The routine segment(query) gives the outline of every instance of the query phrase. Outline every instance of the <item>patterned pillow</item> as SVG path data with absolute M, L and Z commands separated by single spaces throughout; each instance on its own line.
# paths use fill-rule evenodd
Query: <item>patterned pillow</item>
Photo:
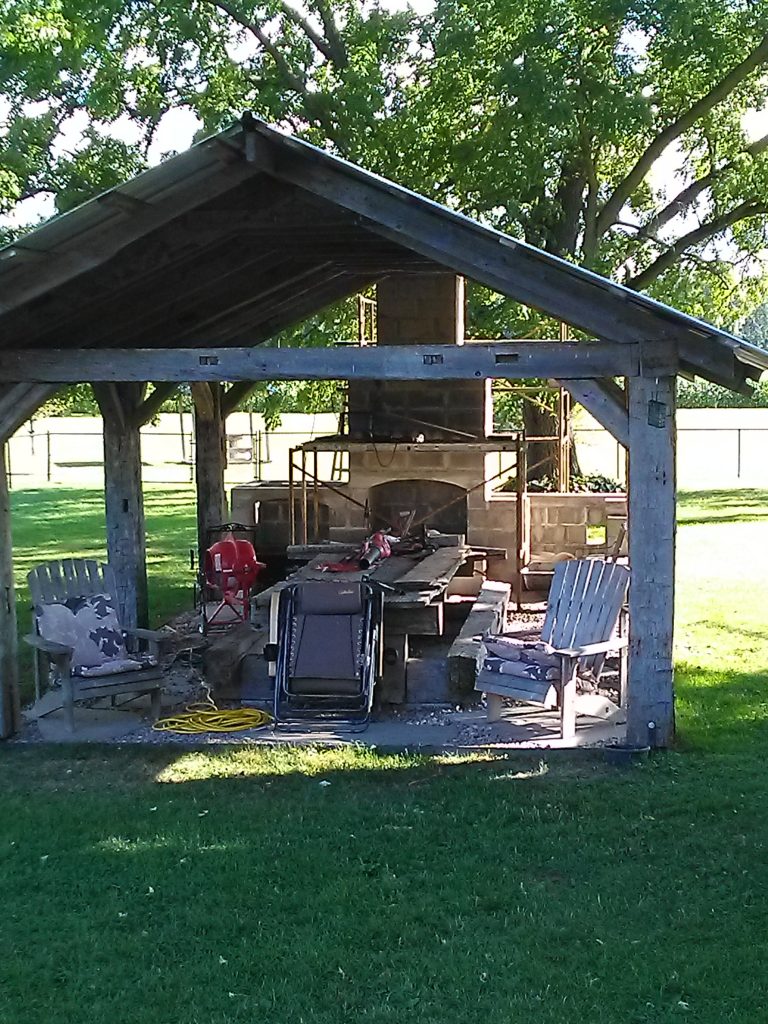
M 483 638 L 483 642 L 489 654 L 506 661 L 524 661 L 550 667 L 559 667 L 560 662 L 558 656 L 552 653 L 548 645 L 540 641 L 526 641 L 510 636 L 486 634 Z
M 116 659 L 127 659 L 127 653 L 117 614 L 111 596 L 107 594 L 99 594 L 86 597 L 69 598 L 65 603 L 56 603 L 42 606 L 36 620 L 39 633 L 44 639 L 66 645 L 73 649 L 72 667 L 75 672 L 84 667 L 99 666 Z
M 558 667 L 544 665 L 535 661 L 528 660 L 524 654 L 519 660 L 509 660 L 490 655 L 483 659 L 482 669 L 487 673 L 494 673 L 504 677 L 514 677 L 540 681 L 557 681 L 560 677 L 560 671 Z

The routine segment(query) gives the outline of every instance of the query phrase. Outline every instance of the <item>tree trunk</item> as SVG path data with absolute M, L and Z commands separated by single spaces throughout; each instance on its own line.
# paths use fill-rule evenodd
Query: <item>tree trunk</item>
M 527 484 L 543 481 L 544 477 L 556 484 L 558 473 L 558 418 L 556 412 L 546 407 L 538 396 L 532 396 L 532 400 L 526 398 L 523 404 L 523 421 L 526 437 L 545 437 L 553 439 L 544 441 L 529 441 L 527 449 Z
M 0 738 L 7 738 L 15 732 L 20 721 L 18 679 L 17 626 L 12 554 L 10 497 L 5 455 L 5 443 L 0 439 Z

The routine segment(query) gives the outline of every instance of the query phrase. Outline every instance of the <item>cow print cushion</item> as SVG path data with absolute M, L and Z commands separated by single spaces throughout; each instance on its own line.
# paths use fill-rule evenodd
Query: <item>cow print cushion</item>
M 552 653 L 548 645 L 540 641 L 528 641 L 505 635 L 486 634 L 483 638 L 483 642 L 489 654 L 504 661 L 521 661 L 538 664 L 548 668 L 558 668 L 560 663 L 558 656 Z
M 83 668 L 99 666 L 114 660 L 124 660 L 128 657 L 122 632 L 112 598 L 107 593 L 82 597 L 69 598 L 63 603 L 55 603 L 42 606 L 36 620 L 39 633 L 44 639 L 63 644 L 73 649 L 72 668 L 76 673 Z

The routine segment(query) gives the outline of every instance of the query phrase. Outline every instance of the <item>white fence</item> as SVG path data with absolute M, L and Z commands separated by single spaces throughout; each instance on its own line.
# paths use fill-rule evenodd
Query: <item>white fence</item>
M 98 417 L 58 417 L 38 419 L 26 424 L 10 439 L 8 451 L 11 486 L 15 488 L 34 487 L 49 484 L 99 486 L 103 481 L 102 422 Z M 288 454 L 292 447 L 314 437 L 336 433 L 339 418 L 333 414 L 302 415 L 286 413 L 278 430 L 267 431 L 262 417 L 258 414 L 234 413 L 227 420 L 228 465 L 225 482 L 232 484 L 258 479 L 279 481 L 287 478 Z M 190 483 L 194 478 L 194 435 L 191 414 L 161 414 L 156 422 L 142 428 L 142 463 L 145 482 L 164 484 Z M 331 476 L 333 455 L 321 455 L 319 465 L 321 475 Z
M 678 415 L 678 485 L 685 489 L 768 487 L 768 410 L 759 409 L 679 410 Z M 11 487 L 20 488 L 50 484 L 99 486 L 103 480 L 101 419 L 87 417 L 40 418 L 22 427 L 8 444 Z M 337 417 L 333 414 L 285 414 L 278 430 L 268 432 L 260 414 L 234 413 L 227 420 L 228 450 L 227 484 L 233 484 L 256 479 L 276 481 L 286 480 L 289 449 L 315 436 L 334 434 L 337 429 Z M 191 414 L 164 414 L 142 430 L 142 454 L 145 481 L 156 483 L 190 483 L 194 475 L 194 442 Z M 580 466 L 585 473 L 599 473 L 624 481 L 626 461 L 623 449 L 582 410 L 576 416 L 574 434 Z M 319 456 L 320 476 L 330 479 L 333 467 L 332 454 Z
M 680 409 L 678 413 L 677 470 L 678 486 L 683 489 L 768 487 L 768 409 Z M 583 413 L 577 417 L 574 433 L 580 466 L 583 472 L 605 474 L 624 481 L 626 461 L 624 451 L 617 442 Z

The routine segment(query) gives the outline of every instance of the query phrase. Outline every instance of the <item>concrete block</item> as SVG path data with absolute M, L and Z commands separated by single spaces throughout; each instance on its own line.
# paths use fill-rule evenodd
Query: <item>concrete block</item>
M 544 526 L 535 526 L 531 528 L 531 544 L 535 547 L 548 541 L 553 542 L 553 532 L 551 529 Z
M 565 526 L 565 540 L 568 545 L 574 544 L 585 548 L 587 544 L 586 526 L 573 525 Z

